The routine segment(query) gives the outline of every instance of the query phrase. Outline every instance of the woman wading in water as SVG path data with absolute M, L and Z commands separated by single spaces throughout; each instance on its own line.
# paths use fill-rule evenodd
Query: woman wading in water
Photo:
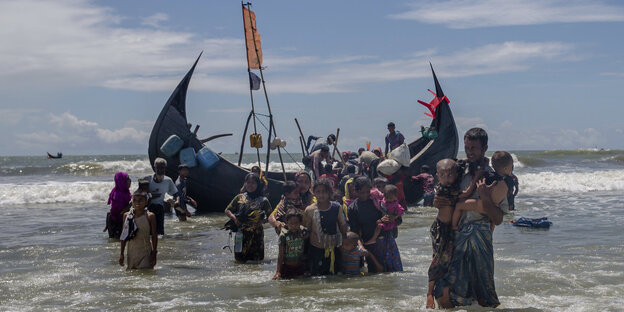
M 251 173 L 246 176 L 244 186 L 245 193 L 236 195 L 226 209 L 225 214 L 237 225 L 239 233 L 242 230 L 242 250 L 234 253 L 236 261 L 240 262 L 253 261 L 259 261 L 264 259 L 264 236 L 263 223 L 265 223 L 271 210 L 270 204 L 267 198 L 263 196 L 262 184 L 259 176 L 255 173 Z

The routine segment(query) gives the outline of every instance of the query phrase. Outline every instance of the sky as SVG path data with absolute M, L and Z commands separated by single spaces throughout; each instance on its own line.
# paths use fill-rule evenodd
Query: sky
M 305 135 L 325 136 L 340 127 L 340 150 L 356 150 L 370 140 L 374 146 L 383 146 L 387 122 L 393 121 L 409 142 L 418 138 L 420 126 L 431 123 L 425 109 L 416 100 L 431 101 L 432 95 L 426 91 L 434 88 L 428 62 L 432 62 L 456 120 L 460 137 L 469 128 L 480 126 L 490 133 L 490 150 L 528 150 L 597 148 L 624 149 L 624 3 L 620 1 L 532 0 L 364 1 L 317 1 L 309 2 L 289 1 L 257 1 L 252 4 L 262 41 L 264 76 L 278 136 L 286 141 L 289 152 L 300 152 L 295 117 L 299 120 Z M 70 154 L 146 154 L 149 136 L 155 120 L 172 91 L 203 50 L 190 86 L 187 101 L 188 122 L 200 125 L 199 138 L 221 133 L 234 134 L 207 143 L 214 150 L 228 154 L 238 150 L 245 121 L 251 110 L 240 1 L 170 1 L 0 0 L 0 155 L 42 155 L 46 152 Z M 253 91 L 257 112 L 267 113 L 263 92 Z M 258 118 L 268 125 L 266 117 Z

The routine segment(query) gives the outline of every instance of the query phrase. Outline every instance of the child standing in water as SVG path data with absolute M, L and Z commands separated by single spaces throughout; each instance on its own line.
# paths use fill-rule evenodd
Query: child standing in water
M 124 213 L 129 210 L 131 197 L 130 190 L 131 180 L 126 172 L 117 172 L 114 178 L 115 186 L 109 194 L 108 203 L 111 207 L 109 212 L 107 213 L 106 226 L 104 232 L 108 231 L 109 237 L 119 239 L 122 230 Z
M 126 245 L 128 245 L 127 258 L 127 269 L 151 269 L 156 265 L 157 257 L 157 250 L 158 238 L 156 228 L 156 219 L 154 214 L 146 210 L 148 199 L 148 194 L 139 190 L 132 195 L 132 207 L 129 212 L 124 214 L 124 223 L 129 222 L 133 222 L 136 227 L 136 231 L 133 236 L 127 241 L 122 238 L 121 245 L 121 252 L 119 260 L 119 265 L 124 266 L 124 252 Z
M 303 275 L 305 271 L 304 258 L 304 249 L 305 241 L 309 238 L 309 234 L 306 228 L 302 226 L 302 215 L 300 210 L 295 208 L 289 210 L 285 216 L 287 229 L 282 229 L 279 238 L 279 250 L 277 264 L 277 271 L 273 278 L 274 280 L 279 279 L 289 279 L 298 277 Z
M 386 185 L 384 189 L 384 196 L 381 202 L 379 209 L 386 215 L 391 215 L 397 217 L 401 216 L 406 209 L 400 205 L 397 198 L 397 194 L 398 190 L 396 186 L 392 185 Z M 397 221 L 382 222 L 380 218 L 377 222 L 378 223 L 374 233 L 370 240 L 365 243 L 365 245 L 374 244 L 382 231 L 394 231 L 397 226 Z
M 327 275 L 336 273 L 335 262 L 335 248 L 341 246 L 342 242 L 342 236 L 346 234 L 346 223 L 345 215 L 339 203 L 330 201 L 332 190 L 330 183 L 327 179 L 319 179 L 315 184 L 313 189 L 317 202 L 307 207 L 305 211 L 304 222 L 305 227 L 310 230 L 310 242 L 309 255 L 312 275 Z
M 343 240 L 343 243 L 341 247 L 342 267 L 343 273 L 347 275 L 357 275 L 361 274 L 361 259 L 366 256 L 367 265 L 369 266 L 374 265 L 375 269 L 370 271 L 377 272 L 383 272 L 383 267 L 375 257 L 375 256 L 367 251 L 359 242 L 359 235 L 353 232 L 348 232 L 346 236 Z

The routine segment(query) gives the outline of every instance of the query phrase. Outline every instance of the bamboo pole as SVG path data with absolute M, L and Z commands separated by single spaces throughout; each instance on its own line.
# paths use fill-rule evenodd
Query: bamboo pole
M 251 110 L 247 119 L 243 134 L 242 139 L 239 156 L 238 165 L 239 167 L 241 164 L 243 155 L 244 145 L 248 128 L 250 120 L 253 114 L 253 109 L 252 112 Z
M 299 135 L 299 140 L 301 147 L 303 157 L 304 156 L 306 156 L 304 145 L 306 143 L 302 142 L 305 140 L 300 136 Z
M 251 22 L 251 13 L 248 9 L 251 30 L 255 53 L 258 61 L 260 76 L 266 101 L 269 114 L 270 121 L 269 132 L 267 142 L 267 154 L 266 167 L 265 172 L 269 172 L 268 171 L 270 160 L 270 153 L 271 133 L 277 138 L 276 132 L 275 125 L 274 127 L 273 117 L 267 92 L 261 64 L 255 38 L 255 30 Z M 279 145 L 277 148 L 285 182 L 287 179 L 280 148 Z M 247 1 L 247 6 L 251 8 L 251 3 Z M 248 70 L 250 70 L 249 67 L 248 65 Z M 244 4 L 241 5 L 244 7 Z M 270 131 L 273 130 L 273 133 Z
M 302 131 L 299 123 L 296 117 L 295 120 L 295 121 L 299 131 L 304 144 L 305 147 L 305 137 Z M 307 149 L 304 149 L 305 151 L 304 156 L 310 155 L 309 154 L 308 152 Z
M 336 148 L 335 148 L 337 145 L 340 132 L 340 128 L 337 128 L 336 137 L 335 141 L 334 142 L 334 149 L 333 149 L 331 158 L 334 159 L 335 154 L 336 150 Z M 340 155 L 339 156 L 340 158 Z
M 249 91 L 250 89 L 250 96 L 252 109 L 251 113 L 253 117 L 254 134 L 257 134 L 257 127 L 256 122 L 255 109 L 253 95 L 253 91 L 250 86 Z M 245 33 L 244 12 L 244 5 L 241 0 L 241 8 L 243 20 L 243 25 L 245 42 L 246 46 L 246 54 L 248 50 L 248 47 Z M 261 166 L 260 155 L 258 147 L 255 147 L 256 151 L 258 164 L 259 168 Z M 251 72 L 249 64 L 249 59 L 250 58 L 246 57 L 248 65 L 248 79 L 251 79 Z M 244 134 L 242 141 L 243 141 L 242 145 L 244 145 L 245 136 Z M 242 159 L 242 155 L 243 153 L 241 148 L 240 158 Z M 249 13 L 250 17 L 250 28 L 251 26 L 251 16 Z M 253 34 L 253 28 L 252 30 L 252 36 Z M 254 40 L 254 46 L 255 44 L 255 38 Z M 240 160 L 239 165 L 240 167 Z M 268 168 L 268 163 L 267 166 Z

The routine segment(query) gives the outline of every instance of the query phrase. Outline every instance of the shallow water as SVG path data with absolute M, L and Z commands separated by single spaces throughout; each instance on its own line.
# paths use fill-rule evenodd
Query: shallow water
M 119 241 L 109 240 L 102 230 L 106 207 L 105 201 L 115 171 L 135 163 L 139 169 L 125 169 L 135 176 L 143 175 L 150 166 L 130 159 L 121 160 L 103 173 L 90 175 L 66 173 L 60 176 L 50 173 L 23 176 L 12 174 L 0 176 L 0 270 L 0 310 L 44 311 L 49 310 L 187 310 L 243 311 L 274 310 L 322 311 L 424 310 L 428 267 L 431 255 L 431 244 L 427 231 L 435 216 L 435 209 L 412 207 L 410 214 L 406 215 L 397 240 L 405 271 L 364 277 L 330 277 L 283 281 L 271 281 L 276 267 L 277 237 L 272 229 L 265 229 L 265 259 L 262 263 L 242 265 L 234 263 L 232 254 L 221 248 L 228 244 L 228 234 L 220 229 L 227 218 L 221 214 L 195 216 L 184 224 L 169 216 L 165 224 L 167 236 L 159 240 L 158 264 L 153 271 L 128 271 L 118 265 Z M 506 216 L 506 221 L 520 216 L 533 217 L 548 216 L 555 226 L 548 230 L 528 230 L 504 224 L 496 228 L 494 235 L 496 285 L 502 309 L 529 311 L 620 311 L 624 309 L 624 203 L 624 168 L 616 162 L 600 161 L 605 155 L 587 157 L 576 155 L 536 155 L 517 153 L 518 158 L 541 158 L 541 166 L 522 165 L 516 170 L 521 183 L 516 212 Z M 69 196 L 59 189 L 90 183 L 98 184 L 97 188 L 75 187 Z M 31 191 L 38 195 L 39 200 L 33 200 Z M 470 306 L 469 310 L 489 310 Z M 25 188 L 26 195 L 15 195 Z

